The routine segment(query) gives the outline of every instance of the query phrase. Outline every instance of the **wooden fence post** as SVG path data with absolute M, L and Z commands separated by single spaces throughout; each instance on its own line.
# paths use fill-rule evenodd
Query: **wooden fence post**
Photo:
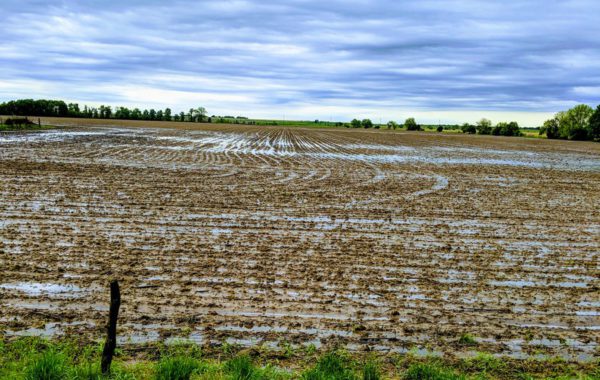
M 118 314 L 120 306 L 120 294 L 119 285 L 117 279 L 110 282 L 111 295 L 111 299 L 109 315 L 109 321 L 107 331 L 107 339 L 106 339 L 102 355 L 101 364 L 101 370 L 104 375 L 109 373 L 112 360 L 116 346 L 116 331 Z

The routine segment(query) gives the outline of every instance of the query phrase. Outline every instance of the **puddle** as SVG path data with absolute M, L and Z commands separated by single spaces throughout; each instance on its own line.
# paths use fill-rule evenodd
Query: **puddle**
M 7 290 L 13 290 L 25 293 L 30 296 L 39 296 L 43 295 L 51 297 L 74 298 L 82 297 L 84 290 L 75 285 L 70 285 L 50 283 L 18 282 L 20 283 L 10 283 L 0 284 L 0 288 Z
M 48 338 L 65 334 L 65 327 L 84 326 L 90 328 L 94 328 L 96 325 L 92 322 L 86 322 L 80 321 L 82 322 L 56 323 L 46 323 L 44 328 L 30 328 L 23 330 L 13 331 L 9 330 L 4 332 L 8 336 L 35 336 Z

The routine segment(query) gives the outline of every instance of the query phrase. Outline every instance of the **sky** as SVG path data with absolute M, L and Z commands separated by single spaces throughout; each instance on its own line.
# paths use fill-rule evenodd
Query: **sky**
M 556 112 L 581 103 L 600 105 L 600 0 L 475 1 L 329 0 L 238 0 L 228 1 L 88 0 L 74 1 L 0 0 L 0 101 L 22 98 L 51 98 L 86 104 L 181 110 L 203 106 L 212 114 L 261 118 L 347 121 L 353 118 L 370 118 L 376 122 L 415 117 L 419 123 L 452 123 L 473 122 L 485 116 L 495 122 L 515 120 L 524 126 L 537 126 Z

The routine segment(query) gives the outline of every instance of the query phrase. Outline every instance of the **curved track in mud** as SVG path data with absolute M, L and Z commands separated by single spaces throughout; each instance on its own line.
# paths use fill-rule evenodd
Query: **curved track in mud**
M 464 354 L 476 349 L 521 357 L 541 354 L 583 359 L 598 356 L 600 332 L 600 149 L 597 144 L 424 134 L 207 125 L 194 130 L 154 128 L 85 127 L 38 133 L 0 136 L 0 275 L 1 329 L 5 335 L 82 333 L 94 337 L 101 335 L 107 308 L 107 278 L 120 278 L 123 290 L 121 341 L 134 343 L 163 339 L 189 339 L 206 345 L 225 341 L 242 344 L 341 344 L 353 350 L 368 349 L 402 351 L 414 348 Z M 463 332 L 477 336 L 478 346 L 465 348 L 456 343 Z

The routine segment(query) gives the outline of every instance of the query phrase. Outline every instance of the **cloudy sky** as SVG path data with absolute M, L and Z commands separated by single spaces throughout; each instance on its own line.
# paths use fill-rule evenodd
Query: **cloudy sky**
M 485 115 L 494 121 L 515 120 L 533 127 L 557 111 L 579 103 L 600 104 L 600 0 L 475 1 L 325 0 L 245 0 L 224 1 L 92 0 L 72 1 L 0 0 L 0 102 L 17 98 L 58 98 L 90 105 L 100 104 L 164 108 L 168 106 L 177 111 L 204 105 L 211 114 L 297 119 L 348 120 L 355 117 L 386 121 L 415 116 L 419 122 L 453 122 L 474 121 Z

